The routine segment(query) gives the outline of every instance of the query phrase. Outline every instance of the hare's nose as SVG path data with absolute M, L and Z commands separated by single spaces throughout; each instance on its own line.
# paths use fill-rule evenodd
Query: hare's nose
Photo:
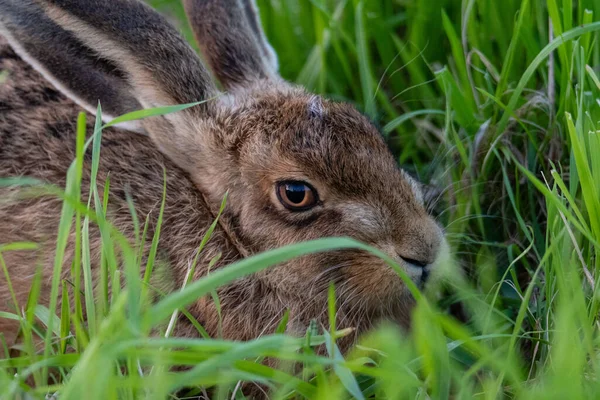
M 406 263 L 419 268 L 426 268 L 430 263 L 426 261 L 411 258 L 405 257 L 399 253 L 399 257 Z

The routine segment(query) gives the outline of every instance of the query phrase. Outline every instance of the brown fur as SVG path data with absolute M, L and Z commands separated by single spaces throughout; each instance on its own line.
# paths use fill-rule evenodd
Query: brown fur
M 322 237 L 348 236 L 374 246 L 395 258 L 418 283 L 425 271 L 404 261 L 414 259 L 434 268 L 445 245 L 441 230 L 426 212 L 416 185 L 400 170 L 378 131 L 355 108 L 316 97 L 271 75 L 272 62 L 256 63 L 267 44 L 256 43 L 246 58 L 229 60 L 241 66 L 231 69 L 212 54 L 226 55 L 228 42 L 207 40 L 211 32 L 200 26 L 196 31 L 198 40 L 213 44 L 217 49 L 206 48 L 213 70 L 231 90 L 199 109 L 146 120 L 143 125 L 150 138 L 115 128 L 104 131 L 98 185 L 101 189 L 110 173 L 109 220 L 132 240 L 133 225 L 126 201 L 126 192 L 132 196 L 140 221 L 157 219 L 163 188 L 163 167 L 167 172 L 167 197 L 160 243 L 160 260 L 169 267 L 173 280 L 168 286 L 180 287 L 194 254 L 226 191 L 230 191 L 222 222 L 201 255 L 195 279 L 206 275 L 208 263 L 217 253 L 223 253 L 217 268 L 249 255 L 293 243 Z M 223 315 L 223 335 L 228 338 L 247 340 L 272 331 L 286 309 L 291 310 L 290 332 L 302 333 L 312 318 L 326 324 L 326 299 L 329 282 L 336 283 L 340 327 L 357 327 L 357 335 L 382 317 L 407 325 L 413 300 L 399 277 L 379 259 L 362 251 L 338 251 L 302 257 L 229 285 L 219 291 Z M 80 108 L 61 94 L 11 50 L 5 42 L 0 42 L 0 69 L 8 71 L 8 81 L 0 85 L 0 177 L 30 176 L 63 187 L 67 169 L 74 157 L 75 123 Z M 7 200 L 15 195 L 15 188 L 0 188 L 0 244 L 24 240 L 42 244 L 38 251 L 3 252 L 20 307 L 24 305 L 36 265 L 41 265 L 44 272 L 43 294 L 47 297 L 61 201 L 49 196 L 25 200 Z M 307 181 L 318 191 L 322 204 L 307 212 L 291 212 L 282 206 L 274 195 L 276 182 L 290 179 Z M 141 58 L 123 46 L 128 61 L 118 65 L 128 71 L 143 67 L 146 75 L 127 77 L 140 104 L 154 104 L 147 87 L 152 76 L 151 59 L 135 67 L 128 66 Z M 155 82 L 158 90 L 174 99 L 189 99 L 189 91 L 180 92 L 188 75 L 159 68 L 166 76 Z M 218 334 L 218 316 L 212 300 L 203 298 L 188 308 L 212 336 Z M 205 16 L 194 12 L 225 4 L 215 1 L 185 2 L 192 22 Z M 65 16 L 55 19 L 91 46 L 77 30 L 81 21 Z M 97 229 L 92 229 L 92 263 L 97 268 L 101 238 Z M 0 310 L 15 310 L 5 289 L 0 292 Z M 86 154 L 83 194 L 88 191 L 91 156 Z M 66 277 L 75 247 L 71 237 L 63 270 Z M 0 332 L 15 334 L 15 324 L 0 318 Z M 193 335 L 193 328 L 181 322 L 177 335 Z M 85 20 L 96 30 L 109 29 L 110 19 L 98 24 Z M 85 16 L 69 9 L 65 1 L 50 1 L 81 18 Z M 218 36 L 224 24 L 213 21 Z M 114 35 L 127 42 L 128 32 Z M 200 81 L 199 92 L 211 85 Z M 178 52 L 184 65 L 187 52 Z M 133 0 L 114 0 L 132 6 Z M 244 51 L 244 47 L 235 47 L 233 54 Z M 252 40 L 261 41 L 260 35 L 252 35 Z M 342 343 L 346 348 L 354 338 Z M 0 288 L 6 284 L 0 277 Z

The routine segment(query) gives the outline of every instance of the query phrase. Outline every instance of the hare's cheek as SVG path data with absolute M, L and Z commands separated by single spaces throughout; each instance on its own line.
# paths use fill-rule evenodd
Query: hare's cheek
M 343 285 L 349 287 L 340 293 L 348 297 L 347 301 L 362 301 L 370 305 L 373 309 L 389 307 L 395 303 L 400 303 L 404 302 L 406 298 L 410 298 L 411 294 L 406 285 L 404 279 L 409 279 L 417 285 L 421 278 L 421 271 L 409 271 L 403 270 L 402 277 L 393 269 L 380 259 L 374 258 L 367 262 L 356 263 L 349 267 L 345 273 L 346 281 Z
M 318 267 L 311 255 L 297 258 L 285 263 L 264 270 L 256 274 L 257 277 L 267 284 L 268 287 L 276 291 L 286 297 L 290 296 L 298 298 L 306 296 L 306 289 L 313 285 L 318 274 Z

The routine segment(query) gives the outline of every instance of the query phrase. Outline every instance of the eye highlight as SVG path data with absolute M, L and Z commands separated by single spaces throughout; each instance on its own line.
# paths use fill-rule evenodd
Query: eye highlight
M 318 195 L 315 189 L 307 183 L 300 181 L 283 181 L 276 184 L 276 191 L 277 197 L 283 206 L 292 211 L 305 211 L 314 207 L 318 202 Z

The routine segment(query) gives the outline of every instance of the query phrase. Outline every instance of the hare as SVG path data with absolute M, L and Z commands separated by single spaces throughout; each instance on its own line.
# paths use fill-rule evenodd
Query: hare
M 0 178 L 28 176 L 63 187 L 68 167 L 75 156 L 75 120 L 82 109 L 94 114 L 100 101 L 105 122 L 133 110 L 209 100 L 182 111 L 109 128 L 103 134 L 97 187 L 102 188 L 110 174 L 108 220 L 134 242 L 134 229 L 127 199 L 131 197 L 140 222 L 149 217 L 148 248 L 160 207 L 166 170 L 166 202 L 158 255 L 168 277 L 161 282 L 172 289 L 180 287 L 201 240 L 214 219 L 226 191 L 229 196 L 218 226 L 200 257 L 194 280 L 207 274 L 209 261 L 221 253 L 217 268 L 262 251 L 322 237 L 351 237 L 391 255 L 418 285 L 423 285 L 448 248 L 441 228 L 425 209 L 419 184 L 400 169 L 377 128 L 351 105 L 330 101 L 283 80 L 278 74 L 278 60 L 263 34 L 254 0 L 183 0 L 189 21 L 209 70 L 186 41 L 155 10 L 138 0 L 0 0 L 0 68 L 7 74 L 0 88 Z M 210 334 L 245 341 L 274 330 L 286 309 L 290 312 L 289 332 L 302 333 L 313 319 L 325 323 L 329 282 L 335 282 L 340 326 L 356 328 L 357 335 L 382 318 L 408 327 L 414 300 L 400 277 L 379 258 L 360 250 L 342 250 L 304 256 L 220 288 L 221 317 L 211 299 L 200 299 L 188 309 Z M 39 243 L 38 249 L 2 252 L 20 308 L 25 304 L 32 278 L 38 266 L 44 271 L 40 302 L 48 302 L 56 236 L 62 201 L 52 195 L 18 200 L 15 187 L 0 187 L 0 244 L 24 241 Z M 0 274 L 0 310 L 16 310 L 4 277 Z M 97 272 L 100 261 L 100 231 L 91 229 L 91 262 Z M 76 247 L 74 231 L 66 251 L 63 274 L 67 278 Z M 12 341 L 18 330 L 13 320 L 0 319 L 0 330 Z M 91 157 L 86 154 L 82 193 L 89 193 Z M 183 320 L 178 323 L 177 335 L 193 335 L 194 328 Z

